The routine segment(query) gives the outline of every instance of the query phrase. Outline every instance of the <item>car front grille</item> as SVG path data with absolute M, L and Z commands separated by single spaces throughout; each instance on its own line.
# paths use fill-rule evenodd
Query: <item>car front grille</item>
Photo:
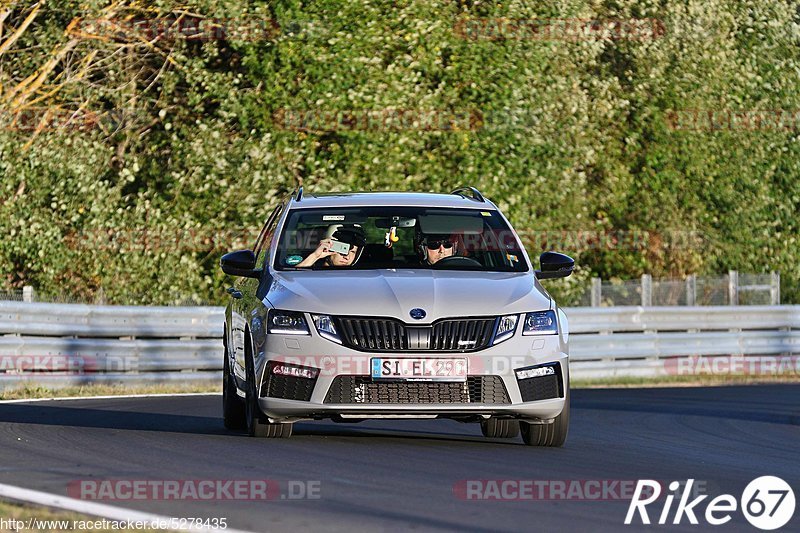
M 343 342 L 348 347 L 356 349 L 383 351 L 401 351 L 406 350 L 408 345 L 405 326 L 399 321 L 387 319 L 338 318 L 334 320 L 337 331 L 341 332 Z
M 355 350 L 381 352 L 424 351 L 447 351 L 466 352 L 484 349 L 490 344 L 496 318 L 443 319 L 436 322 L 431 326 L 411 326 L 394 319 L 342 317 L 335 317 L 334 323 L 341 336 L 344 345 Z
M 368 376 L 336 376 L 325 398 L 325 403 L 340 404 L 468 404 L 472 403 L 485 404 L 509 404 L 510 400 L 502 379 L 498 376 L 469 376 L 466 382 L 430 382 L 404 381 L 392 382 L 374 381 Z
M 564 397 L 563 384 L 560 364 L 555 362 L 555 374 L 518 380 L 522 401 L 525 402 L 557 398 Z

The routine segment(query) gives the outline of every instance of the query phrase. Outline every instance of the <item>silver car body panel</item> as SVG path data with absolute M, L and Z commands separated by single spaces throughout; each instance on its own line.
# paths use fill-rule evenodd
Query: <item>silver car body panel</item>
M 461 316 L 492 316 L 551 309 L 551 300 L 543 290 L 533 284 L 533 276 L 529 273 L 478 272 L 420 269 L 384 270 L 355 271 L 296 271 L 276 273 L 267 296 L 268 302 L 278 309 L 311 312 L 319 314 L 361 316 L 390 317 L 418 325 L 425 325 L 439 319 Z M 414 308 L 423 308 L 427 314 L 424 320 L 415 321 L 410 318 L 409 311 Z
M 514 369 L 555 362 L 560 363 L 564 388 L 569 386 L 568 328 L 565 315 L 554 303 L 531 269 L 517 273 L 419 269 L 325 270 L 277 270 L 269 263 L 263 291 L 245 289 L 259 285 L 256 280 L 239 280 L 236 285 L 246 294 L 244 300 L 234 300 L 226 311 L 227 356 L 241 397 L 245 378 L 245 343 L 252 347 L 255 377 L 260 391 L 268 362 L 278 361 L 305 366 L 325 367 L 318 377 L 309 402 L 260 396 L 258 402 L 261 409 L 273 422 L 342 416 L 384 417 L 433 416 L 507 416 L 536 421 L 549 422 L 560 413 L 565 403 L 564 397 L 523 402 Z M 511 404 L 333 404 L 323 402 L 336 375 L 369 375 L 369 360 L 376 355 L 387 357 L 468 358 L 469 376 L 494 375 L 503 379 Z M 487 348 L 469 353 L 404 351 L 393 354 L 376 354 L 354 350 L 319 336 L 311 320 L 311 313 L 338 316 L 380 317 L 400 320 L 411 326 L 425 326 L 444 318 L 478 317 L 518 315 L 518 325 L 513 337 Z M 474 209 L 499 211 L 493 203 L 451 194 L 419 193 L 344 193 L 305 196 L 299 201 L 292 199 L 280 215 L 274 235 L 281 235 L 290 211 L 301 209 L 360 207 L 428 207 Z M 304 312 L 310 331 L 309 335 L 265 334 L 265 323 L 268 309 Z M 523 336 L 521 324 L 526 312 L 557 310 L 558 334 Z M 417 322 L 408 315 L 412 308 L 426 309 L 426 318 Z M 273 261 L 277 256 L 279 238 L 272 238 L 269 256 Z M 518 236 L 513 233 L 529 267 L 531 262 Z

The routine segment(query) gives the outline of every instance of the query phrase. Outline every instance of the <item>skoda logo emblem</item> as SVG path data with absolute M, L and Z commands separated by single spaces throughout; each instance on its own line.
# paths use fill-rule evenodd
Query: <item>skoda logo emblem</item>
M 415 308 L 410 311 L 410 315 L 412 319 L 420 320 L 426 317 L 426 313 L 423 309 L 419 308 Z

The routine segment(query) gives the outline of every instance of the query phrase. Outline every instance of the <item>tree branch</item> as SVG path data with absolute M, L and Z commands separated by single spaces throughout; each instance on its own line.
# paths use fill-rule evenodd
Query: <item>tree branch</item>
M 35 19 L 40 9 L 41 4 L 37 2 L 33 9 L 16 31 L 14 31 L 8 39 L 0 45 L 0 56 L 2 56 L 18 39 L 25 31 Z M 11 10 L 9 9 L 0 16 L 0 24 L 10 14 Z

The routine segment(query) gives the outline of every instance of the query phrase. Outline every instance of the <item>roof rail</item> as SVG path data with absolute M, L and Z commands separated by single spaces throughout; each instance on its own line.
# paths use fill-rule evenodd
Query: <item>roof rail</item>
M 451 194 L 456 194 L 466 198 L 468 197 L 463 192 L 468 192 L 471 196 L 469 198 L 476 201 L 481 203 L 485 202 L 483 195 L 474 187 L 462 187 L 452 191 Z
M 297 190 L 297 192 L 294 199 L 296 202 L 300 202 L 302 198 L 303 194 L 303 187 L 301 186 L 299 186 Z

